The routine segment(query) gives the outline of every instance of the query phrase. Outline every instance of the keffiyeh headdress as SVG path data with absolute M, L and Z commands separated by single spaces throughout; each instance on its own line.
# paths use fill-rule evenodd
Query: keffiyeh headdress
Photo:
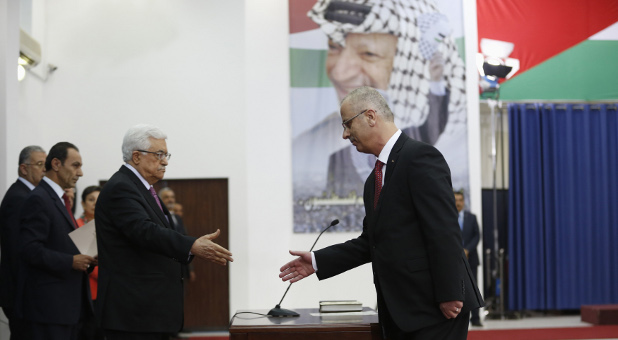
M 438 48 L 443 53 L 444 63 L 443 79 L 450 93 L 449 106 L 449 122 L 465 121 L 465 69 L 452 38 L 441 34 L 444 26 L 439 22 L 445 18 L 430 0 L 319 0 L 307 15 L 319 25 L 329 38 L 340 45 L 345 46 L 345 38 L 348 33 L 387 33 L 398 37 L 397 50 L 393 63 L 393 67 L 387 92 L 398 128 L 421 125 L 426 119 L 430 109 L 428 99 L 430 75 L 429 70 L 430 58 Z M 437 34 L 443 38 L 442 46 L 434 42 L 431 36 Z

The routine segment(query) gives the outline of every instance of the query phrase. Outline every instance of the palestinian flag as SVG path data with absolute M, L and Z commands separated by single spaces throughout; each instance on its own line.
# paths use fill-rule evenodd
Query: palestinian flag
M 480 40 L 484 38 L 514 43 L 514 48 L 509 58 L 519 59 L 520 70 L 501 85 L 500 98 L 508 101 L 521 100 L 598 101 L 618 100 L 618 0 L 543 0 L 527 1 L 505 0 L 477 0 L 478 40 L 480 53 Z

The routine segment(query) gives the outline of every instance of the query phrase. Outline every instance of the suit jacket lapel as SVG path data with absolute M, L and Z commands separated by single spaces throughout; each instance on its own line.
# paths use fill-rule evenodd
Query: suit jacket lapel
M 167 227 L 171 227 L 163 212 L 148 189 L 145 188 L 144 184 L 130 169 L 123 165 L 120 170 L 121 172 L 126 174 L 135 184 L 137 186 L 138 190 L 154 212 L 157 216 L 162 224 Z
M 55 206 L 59 209 L 61 213 L 69 224 L 71 230 L 76 229 L 76 224 L 68 213 L 67 209 L 64 204 L 64 203 L 53 189 L 49 184 L 42 180 L 41 180 L 39 184 L 50 196 Z
M 375 170 L 370 173 L 370 174 L 367 180 L 367 184 L 371 184 L 365 186 L 365 195 L 364 199 L 367 203 L 366 204 L 366 214 L 370 216 L 372 219 L 375 215 L 375 212 L 373 208 L 374 207 L 375 189 L 375 181 L 376 177 L 375 174 Z
M 375 210 L 375 215 L 377 216 L 380 210 L 383 199 L 390 187 L 390 185 L 388 185 L 396 167 L 398 158 L 399 158 L 399 154 L 405 142 L 410 138 L 402 132 L 392 149 L 389 156 L 386 166 L 386 172 L 383 186 L 381 191 L 379 200 L 377 206 Z M 375 184 L 373 190 L 375 193 Z M 370 196 L 374 198 L 374 195 Z

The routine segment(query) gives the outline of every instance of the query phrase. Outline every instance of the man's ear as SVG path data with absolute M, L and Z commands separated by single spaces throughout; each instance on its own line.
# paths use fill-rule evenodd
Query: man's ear
M 20 176 L 25 177 L 27 174 L 27 168 L 26 170 L 27 165 L 25 164 L 20 164 L 18 170 Z
M 133 151 L 132 156 L 132 160 L 135 165 L 139 164 L 141 157 L 141 153 L 137 151 Z
M 62 163 L 58 158 L 53 158 L 51 162 L 51 168 L 52 170 L 57 172 L 59 169 Z
M 371 109 L 368 109 L 365 114 L 368 119 L 369 126 L 374 127 L 376 123 L 377 118 L 377 114 L 375 110 Z

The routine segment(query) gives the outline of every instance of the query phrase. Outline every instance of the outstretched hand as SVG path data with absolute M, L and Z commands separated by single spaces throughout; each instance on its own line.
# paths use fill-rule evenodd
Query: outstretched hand
M 282 278 L 282 281 L 290 281 L 291 284 L 298 281 L 313 274 L 315 271 L 312 264 L 312 257 L 310 252 L 302 251 L 290 251 L 291 256 L 292 255 L 300 256 L 299 257 L 289 262 L 280 268 L 280 272 L 279 277 Z
M 227 261 L 233 262 L 232 254 L 229 250 L 211 241 L 217 238 L 220 234 L 220 230 L 218 228 L 217 231 L 213 233 L 205 235 L 201 237 L 195 241 L 191 248 L 191 253 L 201 258 L 218 264 L 225 265 L 227 264 Z

